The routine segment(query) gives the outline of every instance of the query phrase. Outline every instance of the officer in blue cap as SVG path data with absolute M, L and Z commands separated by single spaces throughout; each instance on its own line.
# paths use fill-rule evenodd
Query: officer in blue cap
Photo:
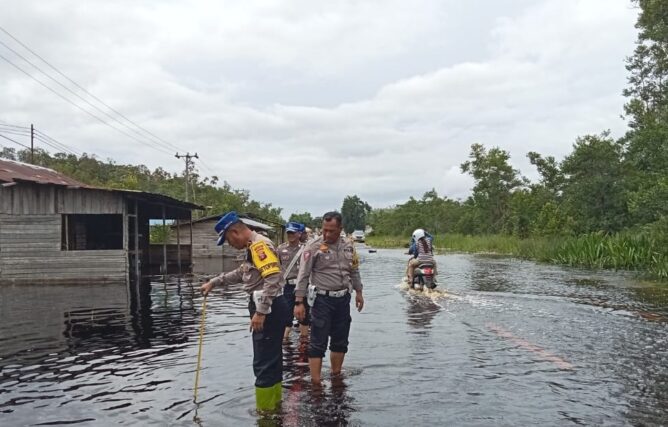
M 289 318 L 285 330 L 284 339 L 287 340 L 291 331 L 295 298 L 294 297 L 297 276 L 299 269 L 299 262 L 304 246 L 302 242 L 302 238 L 305 233 L 305 225 L 297 222 L 288 222 L 285 227 L 288 241 L 278 246 L 277 250 L 281 265 L 281 272 L 282 276 L 281 280 L 284 285 L 283 291 L 289 310 Z M 304 319 L 299 321 L 301 337 L 306 338 L 308 334 L 309 317 L 307 313 Z
M 288 316 L 288 308 L 282 293 L 281 272 L 279 260 L 271 240 L 251 230 L 233 210 L 223 216 L 214 227 L 219 236 L 217 245 L 221 245 L 226 241 L 234 248 L 245 251 L 244 262 L 236 269 L 227 273 L 223 273 L 201 286 L 202 293 L 206 295 L 216 286 L 243 283 L 243 290 L 250 295 L 248 307 L 251 319 L 251 327 L 253 338 L 253 367 L 255 376 L 257 410 L 278 410 L 282 392 L 282 339 Z

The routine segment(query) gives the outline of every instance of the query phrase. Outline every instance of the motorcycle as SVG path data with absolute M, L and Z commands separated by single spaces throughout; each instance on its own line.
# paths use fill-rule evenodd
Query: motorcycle
M 429 289 L 434 289 L 437 285 L 435 281 L 434 274 L 434 265 L 430 263 L 422 263 L 416 267 L 413 271 L 413 277 L 411 287 L 416 290 L 423 290 L 425 287 Z

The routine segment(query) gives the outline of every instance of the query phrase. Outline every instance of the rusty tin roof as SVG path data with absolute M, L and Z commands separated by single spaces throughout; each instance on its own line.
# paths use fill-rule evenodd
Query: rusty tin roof
M 0 159 L 0 182 L 8 183 L 22 181 L 32 182 L 42 184 L 49 184 L 73 187 L 93 188 L 56 171 L 51 169 L 20 162 L 4 159 Z

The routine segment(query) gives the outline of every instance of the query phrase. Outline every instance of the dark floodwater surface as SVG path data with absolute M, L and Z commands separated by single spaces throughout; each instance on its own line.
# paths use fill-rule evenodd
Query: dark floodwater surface
M 198 408 L 192 402 L 202 298 L 197 294 L 197 284 L 171 277 L 166 284 L 158 280 L 136 293 L 121 285 L 0 287 L 0 426 L 39 425 L 285 425 L 376 425 L 380 426 L 433 425 L 668 425 L 668 287 L 643 283 L 625 275 L 570 269 L 503 258 L 462 255 L 439 256 L 439 292 L 424 295 L 408 292 L 400 286 L 407 256 L 397 249 L 370 253 L 361 247 L 366 306 L 362 313 L 355 312 L 342 381 L 329 381 L 327 359 L 324 364 L 324 389 L 315 392 L 310 386 L 304 346 L 295 334 L 285 348 L 285 373 L 282 412 L 273 419 L 260 419 L 254 411 L 254 392 L 251 359 L 252 350 L 245 296 L 236 289 L 217 290 L 208 300 Z

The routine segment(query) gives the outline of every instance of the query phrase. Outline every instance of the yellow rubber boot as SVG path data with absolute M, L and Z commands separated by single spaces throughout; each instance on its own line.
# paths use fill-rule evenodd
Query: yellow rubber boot
M 257 410 L 266 411 L 270 411 L 278 409 L 278 407 L 282 398 L 282 384 L 283 383 L 279 382 L 269 387 L 256 387 L 256 406 Z

